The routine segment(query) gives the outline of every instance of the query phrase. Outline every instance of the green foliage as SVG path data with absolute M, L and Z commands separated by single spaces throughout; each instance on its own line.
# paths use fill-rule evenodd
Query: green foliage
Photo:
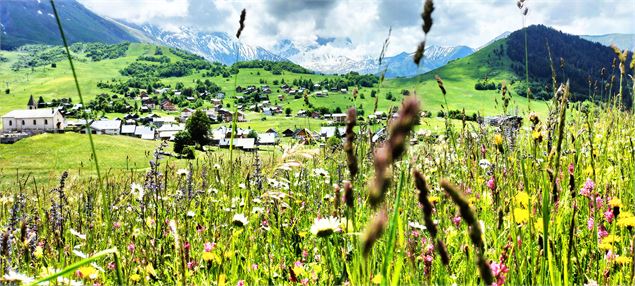
M 186 123 L 186 129 L 190 135 L 193 142 L 199 145 L 199 146 L 203 146 L 207 144 L 209 140 L 209 133 L 211 121 L 205 112 L 201 110 L 196 110 L 188 119 Z
M 313 72 L 309 70 L 294 63 L 287 61 L 282 61 L 278 62 L 262 60 L 254 60 L 250 61 L 241 61 L 232 65 L 232 68 L 261 68 L 267 71 L 271 71 L 274 75 L 280 75 L 283 71 L 287 71 L 300 74 L 313 74 Z
M 115 59 L 123 57 L 126 53 L 129 47 L 130 43 L 126 42 L 117 44 L 107 44 L 95 42 L 90 43 L 75 43 L 70 46 L 71 51 L 75 53 L 83 53 L 87 57 L 96 62 L 107 59 Z
M 184 154 L 184 150 L 186 146 L 190 146 L 194 143 L 190 134 L 187 130 L 182 130 L 175 134 L 174 140 L 174 144 L 173 149 L 175 153 L 180 154 Z

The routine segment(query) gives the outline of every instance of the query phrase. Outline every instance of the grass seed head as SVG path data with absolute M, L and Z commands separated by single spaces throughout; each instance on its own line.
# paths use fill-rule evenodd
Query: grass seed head
M 246 9 L 243 9 L 241 12 L 239 21 L 239 25 L 240 25 L 238 30 L 236 34 L 236 37 L 239 39 L 242 32 L 245 26 L 244 21 L 245 23 L 246 15 Z

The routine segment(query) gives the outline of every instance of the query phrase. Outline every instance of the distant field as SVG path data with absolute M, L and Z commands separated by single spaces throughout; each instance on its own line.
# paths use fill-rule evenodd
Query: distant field
M 17 171 L 22 175 L 30 174 L 37 179 L 58 178 L 62 171 L 67 170 L 73 175 L 86 174 L 96 175 L 87 135 L 72 133 L 64 134 L 43 134 L 24 139 L 12 144 L 0 144 L 0 185 L 14 182 Z M 93 137 L 102 174 L 112 170 L 142 170 L 148 168 L 148 163 L 154 150 L 161 143 L 157 141 L 150 141 L 122 136 L 94 135 Z

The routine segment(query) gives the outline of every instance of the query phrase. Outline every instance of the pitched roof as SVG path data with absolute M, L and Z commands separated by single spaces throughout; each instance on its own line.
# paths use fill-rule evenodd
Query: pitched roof
M 91 123 L 90 127 L 93 129 L 98 130 L 119 130 L 121 126 L 121 121 L 119 120 L 99 120 Z
M 121 133 L 124 134 L 134 134 L 136 129 L 136 125 L 123 125 L 121 128 Z
M 20 110 L 14 110 L 4 115 L 3 117 L 7 117 L 19 119 L 24 118 L 49 118 L 53 116 L 57 111 L 53 109 L 51 109 L 45 108 L 47 109 L 42 109 Z
M 27 106 L 35 106 L 33 95 L 31 95 L 27 104 Z

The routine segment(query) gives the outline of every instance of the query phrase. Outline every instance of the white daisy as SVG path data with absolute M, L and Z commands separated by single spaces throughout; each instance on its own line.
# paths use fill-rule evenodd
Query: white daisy
M 22 284 L 30 284 L 35 281 L 35 279 L 24 274 L 19 273 L 15 271 L 9 271 L 9 273 L 6 273 L 3 277 L 5 281 L 10 282 L 19 282 Z
M 143 186 L 137 183 L 132 183 L 131 186 L 131 193 L 140 201 L 142 201 L 145 194 L 145 192 Z
M 425 226 L 420 224 L 417 222 L 409 222 L 408 225 L 413 228 L 415 229 L 424 230 L 427 228 Z
M 481 159 L 479 162 L 479 166 L 483 169 L 488 169 L 491 165 L 491 163 L 486 159 Z
M 189 210 L 186 214 L 187 217 L 191 218 L 195 216 L 195 212 L 190 210 L 190 212 Z
M 86 240 L 86 235 L 84 234 L 82 234 L 71 228 L 70 230 L 69 230 L 71 234 L 77 237 L 82 240 Z
M 233 225 L 238 227 L 242 227 L 248 224 L 248 221 L 247 216 L 246 218 L 244 214 L 236 214 L 233 216 L 232 223 Z
M 340 230 L 340 223 L 338 219 L 334 217 L 330 217 L 326 218 L 316 218 L 310 229 L 311 233 L 319 237 L 326 237 Z

